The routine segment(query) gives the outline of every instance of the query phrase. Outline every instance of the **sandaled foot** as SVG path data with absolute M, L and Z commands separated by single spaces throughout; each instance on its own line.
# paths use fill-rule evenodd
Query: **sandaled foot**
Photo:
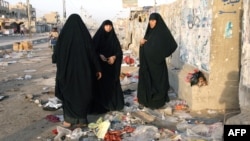
M 81 123 L 74 125 L 78 128 L 84 128 L 88 126 L 89 125 L 84 123 Z
M 76 127 L 80 128 L 84 128 L 88 126 L 88 120 L 86 119 L 82 119 L 78 121 L 80 122 L 77 124 L 76 123 Z
M 72 131 L 76 128 L 77 128 L 76 124 L 71 124 L 66 122 L 66 124 L 64 123 L 62 123 L 61 127 L 68 129 Z

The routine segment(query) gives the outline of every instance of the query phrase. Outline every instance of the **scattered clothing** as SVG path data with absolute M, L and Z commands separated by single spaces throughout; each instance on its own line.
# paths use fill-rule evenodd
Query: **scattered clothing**
M 54 115 L 47 115 L 46 118 L 48 121 L 56 123 L 56 122 L 60 122 L 60 118 Z

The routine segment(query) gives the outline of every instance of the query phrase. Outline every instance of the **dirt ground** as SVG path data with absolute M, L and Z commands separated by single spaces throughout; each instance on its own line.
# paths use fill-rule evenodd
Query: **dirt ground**
M 46 111 L 42 109 L 39 105 L 34 102 L 36 100 L 45 101 L 50 98 L 54 97 L 53 88 L 54 87 L 53 80 L 55 76 L 55 72 L 56 68 L 54 64 L 51 63 L 51 51 L 46 44 L 35 45 L 33 51 L 28 54 L 27 52 L 22 52 L 10 53 L 11 57 L 1 60 L 8 63 L 8 66 L 1 66 L 0 77 L 0 95 L 8 97 L 3 99 L 0 103 L 0 140 L 5 141 L 10 141 L 21 140 L 30 141 L 39 139 L 44 141 L 43 136 L 47 137 L 55 127 L 55 123 L 50 122 L 44 118 L 51 114 L 55 114 L 55 111 Z M 58 114 L 62 113 L 58 109 Z
M 52 132 L 52 130 L 56 129 L 56 126 L 60 125 L 60 122 L 53 123 L 53 122 L 47 120 L 45 116 L 52 115 L 62 115 L 62 111 L 61 109 L 54 111 L 44 111 L 40 104 L 47 101 L 50 98 L 54 98 L 54 83 L 56 68 L 55 64 L 51 64 L 51 57 L 52 53 L 50 49 L 47 45 L 47 43 L 42 43 L 44 44 L 35 45 L 33 51 L 29 53 L 23 52 L 10 53 L 11 57 L 3 59 L 2 58 L 2 62 L 7 62 L 8 65 L 4 64 L 0 65 L 0 96 L 7 96 L 0 101 L 0 140 L 3 141 L 48 141 L 52 140 L 56 136 Z M 212 118 L 223 120 L 223 114 L 218 113 L 212 117 L 207 116 L 205 112 L 201 111 L 199 112 L 201 113 L 193 112 L 193 115 L 202 115 L 203 117 Z M 99 117 L 95 116 L 92 116 L 88 118 L 90 122 L 95 121 Z M 132 71 L 136 71 L 136 68 L 123 68 L 126 72 Z M 136 84 L 130 86 L 131 89 L 136 89 Z

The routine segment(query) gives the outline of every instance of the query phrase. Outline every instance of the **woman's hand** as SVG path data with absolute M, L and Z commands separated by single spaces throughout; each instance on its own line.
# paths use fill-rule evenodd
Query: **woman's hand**
M 96 74 L 97 78 L 97 80 L 101 79 L 102 75 L 102 73 L 101 72 L 97 72 Z
M 140 46 L 143 46 L 145 43 L 146 42 L 148 41 L 144 39 L 141 39 L 140 42 Z
M 114 64 L 116 57 L 117 56 L 110 56 L 107 61 L 109 62 L 107 63 L 111 65 Z

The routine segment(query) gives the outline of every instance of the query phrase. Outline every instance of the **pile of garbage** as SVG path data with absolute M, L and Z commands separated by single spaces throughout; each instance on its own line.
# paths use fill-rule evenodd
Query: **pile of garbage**
M 136 100 L 136 91 L 129 90 L 125 90 L 126 94 L 125 97 L 126 105 L 123 111 L 115 111 L 107 113 L 101 116 L 94 122 L 89 123 L 87 127 L 83 128 L 76 128 L 72 130 L 58 126 L 57 127 L 56 131 L 54 131 L 55 135 L 54 141 L 61 140 L 78 140 L 85 141 L 93 140 L 114 141 L 134 141 L 138 140 L 151 141 L 222 141 L 223 131 L 223 124 L 220 120 L 194 117 L 189 113 L 188 106 L 183 100 L 172 100 L 163 107 L 159 109 L 152 110 L 144 107 L 143 109 L 139 108 L 139 105 Z M 60 122 L 64 120 L 62 115 L 56 115 L 60 121 Z M 206 111 L 211 114 L 216 114 L 216 112 L 211 110 Z M 131 91 L 131 94 L 128 94 L 128 91 Z

